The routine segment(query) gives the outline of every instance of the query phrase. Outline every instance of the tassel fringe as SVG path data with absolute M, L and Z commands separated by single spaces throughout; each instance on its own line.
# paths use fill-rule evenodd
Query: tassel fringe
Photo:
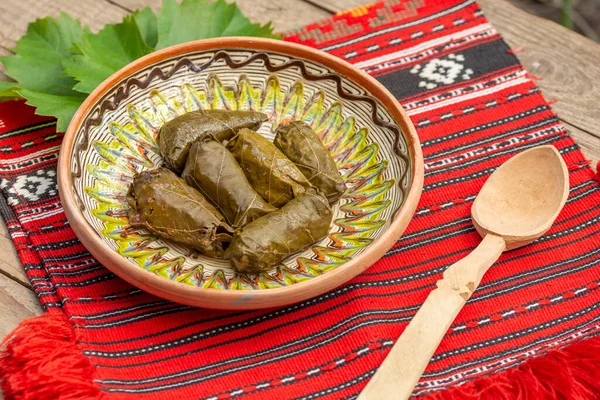
M 43 315 L 22 321 L 15 330 L 4 339 L 0 356 L 0 379 L 6 400 L 52 400 L 56 399 L 81 400 L 98 400 L 104 397 L 93 380 L 94 368 L 89 361 L 76 346 L 74 330 L 64 314 L 58 311 L 49 311 Z
M 75 400 L 107 400 L 94 381 L 94 367 L 76 346 L 75 333 L 65 315 L 58 311 L 49 311 L 43 315 L 23 321 L 2 343 L 3 350 L 0 354 L 0 378 L 6 400 L 52 400 L 56 399 Z M 565 400 L 570 399 L 587 400 L 600 399 L 600 336 L 572 344 L 562 349 L 553 350 L 539 357 L 530 359 L 516 367 L 468 382 L 450 389 L 429 394 L 426 400 Z
M 433 400 L 567 400 L 573 399 L 584 400 L 600 399 L 600 337 L 594 337 L 569 345 L 564 348 L 550 351 L 542 356 L 530 359 L 516 367 L 484 377 L 476 379 L 465 384 L 443 391 L 433 393 L 422 399 Z

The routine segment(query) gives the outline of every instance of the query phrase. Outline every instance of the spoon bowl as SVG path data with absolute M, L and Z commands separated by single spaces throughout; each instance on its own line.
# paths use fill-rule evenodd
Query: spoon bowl
M 471 210 L 473 222 L 479 234 L 483 237 L 490 233 L 503 238 L 506 244 L 506 251 L 529 244 L 547 232 L 565 203 L 569 192 L 569 180 L 567 167 L 555 146 L 546 145 L 527 150 L 510 159 L 494 172 L 486 182 L 477 197 Z

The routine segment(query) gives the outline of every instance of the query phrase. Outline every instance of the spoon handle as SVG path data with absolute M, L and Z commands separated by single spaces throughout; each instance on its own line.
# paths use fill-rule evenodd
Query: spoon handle
M 449 267 L 443 274 L 443 279 L 437 282 L 437 288 L 432 291 L 395 344 L 378 370 L 358 397 L 358 400 L 399 400 L 408 398 L 446 332 L 463 306 L 479 284 L 484 274 L 506 248 L 505 240 L 493 234 L 487 234 L 477 248 L 464 258 Z

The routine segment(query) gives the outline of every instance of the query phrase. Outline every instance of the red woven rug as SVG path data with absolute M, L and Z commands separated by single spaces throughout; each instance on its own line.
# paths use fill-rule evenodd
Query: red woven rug
M 33 110 L 16 101 L 0 104 L 0 183 L 3 193 L 1 210 L 26 272 L 47 313 L 22 325 L 7 342 L 1 371 L 6 398 L 25 398 L 228 399 L 274 399 L 355 398 L 447 266 L 466 255 L 481 240 L 469 221 L 472 201 L 491 172 L 514 154 L 537 145 L 552 144 L 559 149 L 569 167 L 571 191 L 568 203 L 551 230 L 533 245 L 504 254 L 491 270 L 450 329 L 415 390 L 415 395 L 436 394 L 441 398 L 536 399 L 541 398 L 600 399 L 600 343 L 594 337 L 600 330 L 600 187 L 591 168 L 518 61 L 473 0 L 391 0 L 344 13 L 286 34 L 286 39 L 317 47 L 351 62 L 375 76 L 401 101 L 417 128 L 425 156 L 425 185 L 420 205 L 406 233 L 387 255 L 355 280 L 327 294 L 286 308 L 249 312 L 223 312 L 178 305 L 149 295 L 118 279 L 90 256 L 71 231 L 57 196 L 55 167 L 62 136 L 56 133 L 54 120 L 34 115 Z

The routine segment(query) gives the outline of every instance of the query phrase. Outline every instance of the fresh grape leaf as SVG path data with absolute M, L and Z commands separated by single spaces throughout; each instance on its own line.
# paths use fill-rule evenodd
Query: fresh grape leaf
M 0 81 L 0 101 L 4 101 L 12 98 L 16 98 L 20 97 L 17 91 L 19 88 L 15 82 Z
M 29 25 L 27 32 L 17 43 L 17 47 L 14 49 L 15 55 L 0 58 L 6 68 L 5 74 L 15 80 L 18 87 L 14 90 L 20 95 L 27 99 L 27 104 L 36 107 L 38 115 L 46 115 L 58 117 L 57 131 L 64 131 L 73 115 L 86 96 L 71 90 L 76 83 L 73 78 L 64 74 L 61 61 L 73 54 L 73 44 L 78 43 L 78 36 L 86 32 L 79 22 L 66 14 L 62 13 L 57 19 L 49 17 L 37 20 Z
M 72 76 L 79 82 L 74 86 L 75 90 L 84 93 L 90 93 L 107 78 L 122 67 L 139 58 L 150 53 L 154 50 L 146 44 L 133 15 L 124 16 L 122 23 L 106 25 L 98 34 L 87 33 L 81 36 L 80 41 L 77 45 L 77 49 L 80 54 L 73 55 L 63 60 L 63 65 L 66 73 Z
M 19 89 L 18 93 L 27 100 L 27 104 L 32 105 L 36 107 L 36 115 L 53 116 L 58 119 L 57 124 L 57 131 L 64 132 L 67 128 L 71 119 L 81 104 L 85 99 L 87 95 L 73 92 L 74 96 L 56 95 L 23 89 Z
M 160 49 L 170 46 L 195 40 L 227 36 L 280 37 L 273 34 L 273 29 L 269 23 L 265 25 L 253 24 L 242 13 L 235 3 L 228 3 L 224 0 L 217 0 L 210 3 L 205 0 L 182 0 L 181 4 L 177 4 L 177 0 L 164 0 L 162 8 L 158 16 L 158 42 L 156 48 Z
M 148 46 L 155 49 L 158 39 L 158 34 L 157 17 L 150 7 L 146 7 L 140 10 L 136 10 L 133 15 L 136 21 L 143 39 Z

